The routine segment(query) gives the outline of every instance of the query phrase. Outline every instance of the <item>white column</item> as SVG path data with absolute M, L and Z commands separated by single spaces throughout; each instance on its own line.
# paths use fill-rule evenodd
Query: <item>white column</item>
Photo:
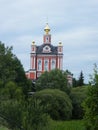
M 59 56 L 58 58 L 58 70 L 59 68 Z
M 30 69 L 32 69 L 32 55 L 30 58 Z
M 35 58 L 34 56 L 33 62 L 34 61 L 33 65 L 34 64 L 33 70 L 34 68 L 35 70 Z

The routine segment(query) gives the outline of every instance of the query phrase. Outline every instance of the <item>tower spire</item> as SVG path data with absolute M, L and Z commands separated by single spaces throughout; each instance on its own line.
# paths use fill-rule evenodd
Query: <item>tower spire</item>
M 47 22 L 46 25 L 44 29 L 45 33 L 43 37 L 43 43 L 48 44 L 52 43 L 51 42 L 51 35 L 49 34 L 50 30 L 50 28 Z

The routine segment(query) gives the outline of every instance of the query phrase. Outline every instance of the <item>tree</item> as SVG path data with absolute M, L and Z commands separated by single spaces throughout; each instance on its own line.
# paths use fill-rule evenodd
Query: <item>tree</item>
M 0 102 L 0 116 L 3 120 L 4 119 L 2 124 L 6 126 L 12 130 L 43 130 L 46 126 L 48 122 L 48 116 L 45 112 L 44 106 L 40 103 L 40 100 L 33 97 L 28 97 L 28 98 L 26 101 L 23 94 L 24 93 L 20 93 L 19 88 L 17 88 L 15 84 L 11 82 L 9 82 L 3 89 L 6 93 Z
M 22 65 L 18 58 L 12 53 L 12 47 L 5 47 L 5 46 L 1 41 L 0 43 L 0 121 L 2 117 L 3 120 L 4 118 L 4 122 L 6 126 L 13 130 L 34 130 L 41 130 L 41 127 L 44 128 L 47 122 L 47 115 L 48 114 L 44 113 L 43 106 L 39 105 L 40 103 L 40 101 L 33 98 L 32 100 L 28 95 L 28 91 L 31 89 L 32 85 L 31 81 L 26 78 L 24 70 Z
M 3 125 L 4 125 L 13 130 L 15 130 L 19 128 L 21 129 L 22 123 L 22 107 L 23 107 L 21 103 L 21 100 L 25 99 L 24 98 L 24 96 L 21 88 L 16 86 L 15 82 L 9 81 L 10 82 L 6 83 L 5 87 L 1 88 L 0 97 L 0 118 L 1 116 L 4 120 Z
M 47 72 L 47 71 L 42 74 L 38 79 L 36 82 L 35 86 L 36 90 L 37 91 L 48 88 L 55 89 L 59 89 L 68 93 L 70 92 L 70 88 L 67 87 L 67 74 L 58 69 L 54 69 L 56 70 L 53 70 L 49 72 Z
M 43 108 L 45 108 L 41 103 L 40 99 L 35 98 L 37 97 L 31 96 L 33 97 L 29 98 L 28 102 L 22 103 L 24 104 L 23 107 L 24 105 L 22 112 L 23 117 L 22 120 L 22 125 L 25 130 L 41 130 L 45 129 L 46 125 L 47 126 L 49 119 L 48 115 L 49 114 L 45 113 L 45 109 Z
M 17 100 L 7 100 L 6 102 L 2 102 L 0 105 L 0 117 L 2 117 L 3 118 L 5 122 L 3 122 L 3 125 L 11 129 L 11 130 L 15 130 L 19 128 L 21 130 L 22 130 L 22 126 L 21 128 L 22 124 L 22 118 L 21 109 L 21 105 L 18 101 L 17 103 Z
M 75 78 L 73 78 L 73 87 L 78 87 L 78 80 Z
M 83 86 L 84 84 L 84 79 L 83 72 L 81 70 L 78 82 L 78 86 Z
M 73 110 L 72 111 L 72 118 L 75 119 L 83 119 L 84 112 L 83 109 L 82 105 L 81 105 L 86 97 L 87 97 L 87 90 L 88 86 L 84 86 L 86 87 L 76 87 L 71 89 L 70 97 L 72 101 Z
M 15 78 L 15 71 L 13 69 L 13 58 L 14 56 L 11 51 L 12 51 L 12 47 L 5 47 L 5 46 L 1 41 L 0 44 L 0 79 L 2 82 L 3 87 L 5 85 L 7 81 L 12 80 L 16 79 Z
M 85 121 L 85 125 L 87 130 L 98 130 L 98 69 L 96 65 L 95 65 L 94 69 L 94 73 L 92 77 L 92 81 L 91 81 L 88 89 L 88 93 L 87 97 L 84 102 L 83 105 L 85 113 L 84 119 Z
M 6 83 L 10 81 L 14 82 L 18 85 L 16 86 L 22 87 L 23 91 L 25 94 L 26 96 L 27 94 L 29 89 L 31 89 L 32 85 L 31 81 L 26 78 L 25 72 L 23 67 L 19 59 L 12 53 L 12 49 L 14 48 L 10 47 L 5 47 L 5 46 L 1 41 L 0 43 L 0 87 L 5 87 Z
M 9 99 L 7 100 L 14 99 L 19 99 L 20 100 L 22 98 L 23 94 L 22 88 L 17 86 L 18 85 L 14 82 L 10 81 L 6 83 L 5 88 L 2 89 L 2 97 L 3 95 L 4 99 Z
M 39 91 L 34 94 L 34 98 L 35 97 L 40 100 L 42 105 L 46 108 L 46 112 L 50 115 L 52 119 L 57 120 L 66 120 L 71 119 L 72 113 L 72 104 L 70 99 L 68 95 L 64 92 L 57 89 L 46 89 Z
M 32 81 L 26 78 L 25 72 L 23 67 L 19 59 L 15 56 L 13 62 L 13 66 L 14 66 L 13 70 L 15 71 L 15 78 L 14 82 L 17 83 L 18 86 L 22 87 L 23 93 L 27 96 L 28 95 L 28 91 L 30 91 L 32 87 Z

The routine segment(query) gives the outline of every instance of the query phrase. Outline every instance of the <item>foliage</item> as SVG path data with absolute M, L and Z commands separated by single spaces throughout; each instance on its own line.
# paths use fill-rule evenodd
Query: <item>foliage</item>
M 21 128 L 21 117 L 22 119 L 21 114 L 21 108 L 19 103 L 15 100 L 9 100 L 5 102 L 2 102 L 1 106 L 0 107 L 0 115 L 6 122 L 4 125 L 13 130 L 15 130 L 17 128 Z
M 73 87 L 78 87 L 78 80 L 77 79 L 73 77 Z
M 25 75 L 25 72 L 21 63 L 17 57 L 12 53 L 12 49 L 14 48 L 10 47 L 5 47 L 5 46 L 1 41 L 0 44 L 0 89 L 1 87 L 5 87 L 5 85 L 10 81 L 12 81 L 16 83 L 18 87 L 19 86 L 22 87 L 24 93 L 27 95 L 28 90 L 31 89 L 32 84 L 31 81 L 28 80 Z
M 77 79 L 73 77 L 73 87 L 78 87 L 86 85 L 85 84 L 84 82 L 84 78 L 83 71 L 81 71 L 78 79 Z
M 33 97 L 29 99 L 27 103 L 26 103 L 24 108 L 23 111 L 23 119 L 22 124 L 23 122 L 22 126 L 23 124 L 24 129 L 29 130 L 43 130 L 46 126 L 48 124 L 49 118 L 48 116 L 45 112 L 45 110 L 42 104 L 40 104 L 40 100 L 39 100 L 34 97 Z
M 83 120 L 74 120 L 70 121 L 51 121 L 49 125 L 47 125 L 46 129 L 42 129 L 45 130 L 85 130 L 84 124 L 82 123 L 84 123 Z M 9 130 L 7 128 L 1 127 L 0 126 L 0 130 Z
M 56 70 L 50 70 L 52 71 L 48 72 L 47 71 L 40 76 L 36 83 L 36 87 L 35 85 L 37 91 L 48 88 L 57 89 L 59 89 L 68 93 L 70 92 L 70 88 L 67 87 L 67 80 L 66 75 L 67 77 L 66 73 L 65 73 L 58 69 L 54 69 Z
M 81 70 L 78 82 L 78 86 L 83 86 L 84 84 L 84 79 L 83 72 Z
M 14 82 L 10 81 L 9 82 L 5 84 L 5 88 L 3 89 L 2 90 L 3 97 L 7 99 L 12 99 L 16 98 L 17 99 L 21 99 L 21 98 L 23 95 L 22 89 L 19 87 L 16 86 L 18 85 Z
M 23 95 L 22 91 L 21 87 L 19 91 L 19 89 L 16 85 L 15 83 L 10 81 L 9 84 L 8 82 L 4 88 L 2 88 L 2 92 L 0 94 L 1 98 L 0 99 L 0 117 L 3 119 L 1 123 L 6 126 L 12 130 L 24 129 L 29 130 L 40 130 L 45 128 L 47 123 L 48 123 L 49 118 L 47 114 L 46 112 L 45 114 L 45 110 L 44 108 L 40 102 L 41 101 L 33 97 L 28 97 L 25 101 L 24 94 Z
M 87 90 L 88 86 L 86 86 L 82 87 L 84 86 L 80 87 L 72 88 L 70 95 L 70 97 L 72 101 L 73 110 L 72 113 L 72 118 L 75 119 L 82 119 L 83 117 L 83 113 L 84 115 L 83 109 L 81 105 L 84 100 L 87 96 Z
M 46 110 L 47 108 L 47 112 L 51 117 L 52 119 L 59 120 L 67 120 L 71 118 L 72 114 L 72 104 L 70 99 L 66 93 L 57 89 L 44 89 L 44 90 L 37 92 L 34 94 L 35 97 L 41 100 L 41 104 L 43 104 L 43 106 L 47 107 Z
M 94 69 L 94 74 L 90 85 L 88 89 L 88 94 L 86 99 L 83 104 L 84 109 L 85 113 L 84 119 L 85 121 L 85 125 L 87 129 L 88 130 L 97 130 L 98 128 L 98 70 L 96 65 Z
M 3 125 L 4 125 L 11 129 L 15 130 L 19 128 L 21 128 L 21 123 L 22 117 L 21 112 L 22 108 L 21 105 L 21 101 L 24 97 L 23 93 L 21 88 L 16 86 L 15 82 L 10 81 L 4 85 L 6 86 L 2 88 L 1 87 L 0 98 L 0 118 L 1 116 L 3 120 L 1 120 Z
M 8 127 L 13 130 L 25 129 L 26 130 L 39 130 L 39 128 L 41 125 L 43 130 L 47 122 L 48 118 L 47 114 L 45 113 L 44 112 L 43 106 L 40 106 L 39 104 L 40 102 L 35 99 L 29 99 L 28 92 L 30 89 L 31 91 L 32 83 L 32 82 L 26 78 L 24 70 L 22 65 L 18 58 L 12 53 L 12 47 L 5 47 L 5 46 L 1 41 L 0 44 L 0 121 L 2 120 L 3 125 L 7 126 Z M 41 130 L 41 127 L 40 129 Z
M 28 99 L 28 101 L 23 100 L 25 99 L 18 101 L 20 100 L 12 99 L 6 101 L 2 101 L 0 105 L 0 118 L 1 116 L 4 120 L 3 125 L 7 126 L 9 129 L 14 130 L 18 129 L 21 130 L 19 129 L 34 130 L 40 130 L 44 128 L 45 128 L 46 124 L 48 123 L 48 119 L 49 119 L 47 114 L 45 113 L 44 108 L 40 103 L 40 101 L 35 98 L 32 98 Z
M 11 51 L 12 51 L 12 47 L 8 48 L 10 47 L 6 47 L 6 49 L 4 44 L 0 42 L 0 81 L 2 81 L 2 85 L 4 86 L 6 82 L 10 80 L 14 80 L 15 78 L 15 71 L 13 69 L 13 58 L 14 56 Z

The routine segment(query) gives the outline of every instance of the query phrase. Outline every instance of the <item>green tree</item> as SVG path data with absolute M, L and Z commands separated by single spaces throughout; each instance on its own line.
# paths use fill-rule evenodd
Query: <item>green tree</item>
M 3 87 L 6 83 L 7 82 L 10 80 L 14 80 L 15 78 L 15 71 L 13 69 L 13 58 L 14 56 L 11 51 L 12 51 L 12 47 L 5 47 L 5 46 L 1 41 L 0 44 L 0 79 L 2 82 Z
M 6 82 L 5 88 L 2 89 L 2 94 L 4 98 L 5 99 L 9 99 L 7 100 L 12 99 L 19 99 L 20 100 L 22 98 L 23 94 L 22 88 L 17 86 L 18 85 L 14 82 L 10 81 L 7 83 Z
M 38 79 L 35 85 L 35 87 L 37 91 L 48 88 L 55 89 L 59 89 L 68 93 L 70 92 L 70 88 L 67 87 L 67 74 L 58 69 L 54 69 L 56 70 L 53 70 L 49 72 L 47 72 L 47 71 L 42 74 Z
M 2 102 L 0 105 L 0 118 L 1 116 L 4 120 L 3 125 L 7 127 L 12 130 L 14 130 L 21 129 L 22 123 L 21 125 L 22 121 L 21 106 L 22 105 L 18 102 L 16 101 L 18 100 L 7 100 L 6 102 Z
M 78 86 L 83 86 L 84 84 L 84 79 L 83 72 L 81 70 L 80 75 L 78 81 Z
M 76 78 L 73 78 L 73 87 L 78 87 L 78 82 Z
M 14 66 L 13 70 L 15 71 L 15 78 L 14 82 L 18 84 L 16 85 L 22 87 L 23 93 L 27 96 L 28 95 L 28 91 L 30 91 L 32 87 L 32 81 L 26 78 L 25 72 L 23 67 L 19 59 L 15 56 L 13 62 L 13 66 Z
M 14 48 L 10 47 L 5 47 L 5 46 L 1 41 L 0 44 L 0 87 L 5 87 L 6 83 L 10 81 L 12 81 L 16 83 L 18 87 L 19 86 L 22 87 L 23 91 L 25 94 L 26 96 L 29 90 L 29 88 L 30 90 L 32 86 L 32 82 L 26 78 L 25 72 L 23 67 L 21 63 L 17 57 L 12 53 L 12 49 Z
M 2 124 L 7 127 L 11 129 L 12 130 L 41 130 L 45 129 L 47 124 L 48 124 L 49 118 L 47 113 L 45 113 L 45 109 L 40 102 L 40 100 L 33 97 L 28 98 L 28 100 L 25 100 L 25 98 L 18 99 L 18 98 L 14 96 L 13 98 L 13 95 L 10 99 L 4 98 L 6 99 L 2 99 L 4 100 L 0 102 L 0 116 L 3 120 L 4 119 Z M 12 95 L 11 90 L 11 89 L 10 87 L 8 92 Z M 17 91 L 17 90 L 14 89 L 14 91 Z M 18 93 L 20 91 L 16 92 Z M 21 93 L 17 94 L 19 95 Z M 13 92 L 13 87 L 12 90 Z
M 84 119 L 85 121 L 85 125 L 87 130 L 98 130 L 98 70 L 96 64 L 94 70 L 94 75 L 92 77 L 92 82 L 91 80 L 90 85 L 88 89 L 88 94 L 86 99 L 83 104 L 84 109 L 85 113 Z
M 40 99 L 42 105 L 46 108 L 46 112 L 50 115 L 52 119 L 57 120 L 67 120 L 71 118 L 72 114 L 72 103 L 68 95 L 64 92 L 57 89 L 45 89 L 40 91 L 39 91 L 34 94 L 34 96 L 38 99 Z
M 71 89 L 70 97 L 72 101 L 73 110 L 72 111 L 72 118 L 75 119 L 83 119 L 84 112 L 83 109 L 82 105 L 81 105 L 86 97 L 87 97 L 87 90 L 88 86 L 83 86 L 85 87 L 76 87 Z
M 23 116 L 22 121 L 22 125 L 25 130 L 41 130 L 45 129 L 45 128 L 48 124 L 49 118 L 47 114 L 46 112 L 45 114 L 45 108 L 41 103 L 40 99 L 35 98 L 37 97 L 31 96 L 33 97 L 29 98 L 28 102 L 25 102 L 25 104 L 23 103 L 24 105 L 22 113 Z

